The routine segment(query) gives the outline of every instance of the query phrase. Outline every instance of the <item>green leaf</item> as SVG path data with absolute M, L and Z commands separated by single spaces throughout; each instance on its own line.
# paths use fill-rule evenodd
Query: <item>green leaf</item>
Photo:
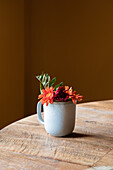
M 48 85 L 48 82 L 46 83 L 45 84 L 45 89 Z
M 48 78 L 48 74 L 46 74 L 46 80 Z
M 36 76 L 36 77 L 39 81 L 40 76 Z
M 56 77 L 54 77 L 49 83 L 49 87 L 50 87 L 55 83 L 56 79 Z
M 45 85 L 45 87 L 49 86 L 50 78 L 50 76 L 48 74 L 46 75 L 47 79 Z
M 63 82 L 62 83 L 61 81 L 60 86 L 63 86 Z
M 48 85 L 49 87 L 50 77 L 50 76 L 48 76 Z
M 43 77 L 43 71 L 42 74 L 35 77 L 40 81 L 41 81 Z
M 58 88 L 58 87 L 63 85 L 63 82 L 59 83 L 59 84 L 55 86 L 54 90 L 55 92 Z
M 40 74 L 38 80 L 41 81 L 42 81 L 43 75 L 43 71 L 41 75 Z
M 42 90 L 43 88 L 40 82 L 40 91 L 42 95 Z
M 43 75 L 44 75 L 43 72 L 42 72 L 40 80 L 42 81 Z
M 45 74 L 44 74 L 41 80 L 43 83 L 45 80 Z

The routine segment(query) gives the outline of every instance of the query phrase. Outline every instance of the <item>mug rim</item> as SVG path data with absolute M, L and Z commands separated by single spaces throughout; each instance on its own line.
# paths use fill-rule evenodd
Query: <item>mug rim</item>
M 64 105 L 69 104 L 75 104 L 71 101 L 64 101 L 66 102 L 54 101 L 56 102 L 52 102 L 54 103 L 52 104 L 51 105 Z M 76 100 L 76 102 L 75 105 L 77 102 Z M 51 104 L 49 103 L 49 105 Z M 44 105 L 45 105 L 45 104 L 44 103 Z

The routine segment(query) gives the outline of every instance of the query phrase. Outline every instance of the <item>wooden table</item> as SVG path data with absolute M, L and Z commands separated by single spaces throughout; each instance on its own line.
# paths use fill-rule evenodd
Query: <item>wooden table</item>
M 74 133 L 66 137 L 58 138 L 60 137 L 55 137 L 51 136 L 45 132 L 43 125 L 39 124 L 37 118 L 36 114 L 23 119 L 16 122 L 6 127 L 0 131 L 0 170 L 14 169 L 25 170 L 47 170 L 45 169 L 54 170 L 59 170 L 59 169 L 63 170 L 67 169 L 72 170 L 90 169 L 95 170 L 107 170 L 113 169 L 113 100 L 108 100 L 110 101 L 90 102 L 91 103 L 78 104 L 77 107 L 76 124 L 75 128 Z M 97 166 L 99 168 L 93 168 Z

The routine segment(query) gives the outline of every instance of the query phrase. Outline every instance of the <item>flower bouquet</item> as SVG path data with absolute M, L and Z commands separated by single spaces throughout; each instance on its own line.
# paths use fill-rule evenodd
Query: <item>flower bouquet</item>
M 56 77 L 55 77 L 51 80 L 50 76 L 47 74 L 43 74 L 43 73 L 40 75 L 35 77 L 40 81 L 40 90 L 41 94 L 38 97 L 38 99 L 40 99 L 37 105 L 37 110 L 38 118 L 39 122 L 45 125 L 45 128 L 48 133 L 54 136 L 64 136 L 69 134 L 73 131 L 75 123 L 76 101 L 81 101 L 83 98 L 84 97 L 78 94 L 77 93 L 77 92 L 72 89 L 72 87 L 67 86 L 63 86 L 63 82 L 60 83 L 54 86 L 54 85 L 56 81 Z M 42 119 L 41 112 L 41 103 L 44 107 L 44 120 Z

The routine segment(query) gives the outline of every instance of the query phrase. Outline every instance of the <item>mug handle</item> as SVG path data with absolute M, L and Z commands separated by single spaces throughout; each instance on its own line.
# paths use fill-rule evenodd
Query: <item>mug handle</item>
M 44 125 L 44 120 L 42 119 L 41 110 L 41 105 L 43 104 L 38 102 L 37 105 L 37 114 L 39 122 Z

